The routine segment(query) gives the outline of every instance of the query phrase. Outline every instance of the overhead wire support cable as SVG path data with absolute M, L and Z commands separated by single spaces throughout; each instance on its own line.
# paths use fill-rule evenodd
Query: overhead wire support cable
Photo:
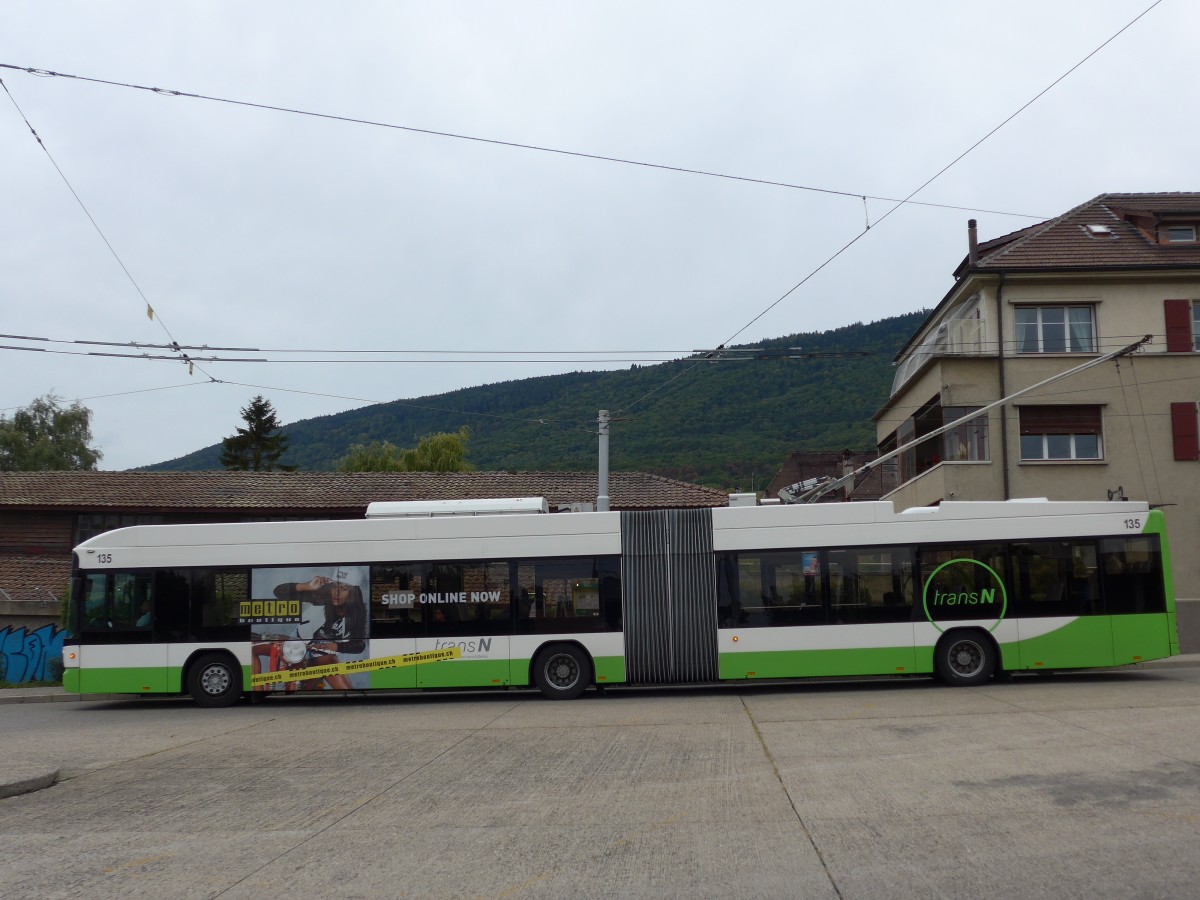
M 728 344 L 741 334 L 867 234 L 870 230 L 888 218 L 901 207 L 915 203 L 912 198 L 935 181 L 1079 68 L 1156 7 L 1163 1 L 1155 0 L 1150 5 L 1130 21 L 994 127 L 883 214 L 873 225 L 869 221 L 862 231 L 727 339 L 722 344 Z
M 524 149 L 659 169 L 771 185 L 838 195 L 863 197 L 865 206 L 867 195 L 816 188 L 780 182 L 775 182 L 670 166 L 654 164 L 540 146 L 516 143 L 378 122 L 304 111 L 241 101 L 236 101 L 179 91 L 128 84 L 0 63 L 0 67 L 26 72 L 37 75 L 72 78 L 80 80 L 138 89 L 171 96 L 182 96 L 211 101 L 311 116 L 322 118 L 390 128 L 412 132 Z M 874 198 L 896 203 L 873 224 L 877 225 L 905 204 L 938 206 L 911 199 L 1041 97 L 1157 6 L 1163 0 L 1156 0 L 1150 6 L 1007 118 L 960 154 L 902 200 L 896 202 L 891 198 Z M 864 231 L 854 238 L 720 345 L 722 349 L 844 252 L 872 228 L 868 217 Z M 146 304 L 147 314 L 153 319 L 153 308 L 80 199 L 57 165 L 1 79 L 1 84 L 39 143 L 82 207 Z M 700 360 L 669 380 L 619 411 L 624 411 L 660 390 L 694 369 L 705 360 Z M 188 364 L 190 371 L 194 363 L 185 353 L 181 359 Z M 160 325 L 175 344 L 174 338 L 160 319 Z M 218 380 L 205 373 L 214 383 Z M 1046 218 L 1042 216 L 1027 216 L 1031 218 Z M 996 214 L 1008 214 L 992 211 L 987 211 Z M 950 207 L 961 209 L 965 207 Z
M 528 357 L 561 356 L 593 357 L 609 355 L 668 355 L 673 359 L 696 353 L 707 352 L 677 348 L 639 348 L 587 350 L 473 350 L 388 348 L 368 349 L 312 348 L 234 347 L 203 345 L 160 344 L 134 341 L 108 341 L 92 339 L 68 339 L 12 334 L 0 334 L 0 339 L 85 346 L 124 347 L 138 349 L 165 349 L 180 351 L 303 354 L 384 355 L 429 355 L 489 357 L 524 356 Z
M 457 365 L 480 364 L 529 365 L 578 365 L 580 359 L 571 357 L 549 358 L 490 358 L 483 356 L 472 358 L 441 358 L 343 359 L 339 358 L 275 359 L 264 356 L 228 356 L 149 353 L 120 353 L 113 351 L 53 349 L 47 347 L 0 344 L 0 350 L 45 353 L 49 354 L 126 359 L 180 361 L 196 363 L 204 362 L 245 363 L 280 365 Z M 654 365 L 682 361 L 677 357 L 648 358 L 644 356 L 593 358 L 586 361 L 594 363 Z M 749 362 L 769 357 L 748 357 L 728 358 L 725 362 Z
M 100 347 L 143 351 L 139 353 L 127 353 L 74 350 L 52 350 L 45 347 L 0 343 L 0 350 L 159 360 L 178 360 L 180 356 L 168 356 L 144 351 L 169 350 L 181 354 L 196 362 L 246 362 L 294 365 L 298 364 L 357 365 L 420 364 L 428 363 L 449 364 L 503 363 L 508 364 L 572 364 L 580 362 L 654 364 L 685 362 L 691 357 L 700 357 L 702 362 L 723 363 L 782 360 L 835 359 L 880 355 L 869 351 L 826 351 L 804 352 L 798 347 L 781 348 L 743 347 L 720 350 L 609 350 L 585 351 L 397 350 L 269 349 L 111 341 L 45 338 L 23 335 L 0 334 L 0 339 L 26 341 L 32 344 L 54 344 L 72 347 Z M 253 353 L 319 353 L 340 354 L 353 357 L 395 355 L 404 358 L 322 358 L 276 359 L 268 357 L 231 357 L 212 354 L 222 351 Z M 202 350 L 209 355 L 195 356 L 184 351 Z M 678 354 L 653 356 L 648 354 Z
M 99 236 L 145 305 L 146 313 L 151 320 L 156 319 L 156 314 L 151 303 L 134 277 L 72 184 L 56 161 L 43 140 L 9 90 L 7 84 L 0 78 L 0 85 L 24 123 Z M 180 353 L 174 359 L 187 365 L 190 375 L 195 365 L 195 361 Z M 172 342 L 176 343 L 174 336 L 161 317 L 157 317 L 158 325 Z
M 985 134 L 905 197 L 894 205 L 872 224 L 868 221 L 865 228 L 720 344 L 717 350 L 722 350 L 855 244 L 902 206 L 917 203 L 911 199 L 927 187 L 1098 53 L 1160 4 L 1163 0 L 1155 0 L 1149 6 L 1015 111 Z M 621 408 L 618 412 L 624 412 L 695 369 L 701 363 L 696 363 L 658 387 Z
M 897 202 L 896 198 L 892 198 L 753 177 L 736 175 L 674 165 L 643 161 L 540 145 L 424 128 L 350 116 L 209 95 L 173 89 L 168 89 L 0 62 L 0 67 L 42 77 L 53 77 L 149 92 L 164 96 L 186 98 L 354 124 L 516 149 L 547 153 L 583 159 L 671 172 L 858 199 Z M 1044 220 L 1047 216 L 920 201 L 913 201 L 914 205 L 954 210 Z

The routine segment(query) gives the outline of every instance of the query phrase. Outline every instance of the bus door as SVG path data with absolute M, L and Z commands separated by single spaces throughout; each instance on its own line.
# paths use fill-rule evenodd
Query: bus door
M 508 562 L 484 561 L 430 565 L 426 572 L 425 588 L 418 600 L 425 625 L 425 636 L 417 641 L 417 653 L 439 651 L 450 658 L 431 658 L 416 665 L 416 684 L 421 688 L 444 687 L 504 686 L 510 684 L 511 605 L 510 572 Z
M 1167 609 L 1164 573 L 1158 535 L 1153 534 L 1108 538 L 1100 540 L 1100 564 L 1106 612 L 1112 624 L 1115 664 L 1119 665 L 1170 655 L 1179 649 L 1173 645 L 1174 624 L 1165 614 Z
M 1112 666 L 1115 659 L 1111 619 L 1104 614 L 1095 542 L 1052 540 L 1013 544 L 1012 558 L 1017 589 L 1010 601 L 1017 617 L 1020 642 L 1020 668 L 1028 670 Z
M 489 626 L 489 622 L 475 622 L 476 628 L 470 628 L 471 623 L 463 622 L 460 627 L 435 622 L 430 624 L 430 631 L 440 631 L 439 635 L 416 640 L 418 657 L 427 653 L 431 656 L 415 665 L 416 686 L 422 688 L 450 687 L 505 686 L 510 685 L 510 635 Z
M 367 657 L 375 665 L 364 675 L 371 689 L 412 689 L 416 687 L 416 668 L 411 659 L 417 648 L 417 639 L 424 635 L 423 608 L 418 599 L 423 583 L 423 566 L 419 564 L 394 563 L 371 565 L 370 614 Z M 399 665 L 387 664 L 398 659 Z
M 149 572 L 93 571 L 81 573 L 80 599 L 79 642 L 80 691 L 86 693 L 145 693 L 169 691 L 168 642 L 157 640 L 154 574 Z

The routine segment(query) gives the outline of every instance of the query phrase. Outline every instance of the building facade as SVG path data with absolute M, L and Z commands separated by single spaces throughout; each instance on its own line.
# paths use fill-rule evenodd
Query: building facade
M 1164 510 L 1169 529 L 1176 594 L 1183 601 L 1200 601 L 1200 431 L 1197 417 L 1200 377 L 1200 193 L 1104 194 L 1054 219 L 989 241 L 978 241 L 973 220 L 968 227 L 968 255 L 957 268 L 954 285 L 896 357 L 896 374 L 891 396 L 875 416 L 879 451 L 889 451 L 960 418 L 967 422 L 899 456 L 899 486 L 887 496 L 900 509 L 949 501 L 1045 497 L 1053 500 L 1138 498 Z M 971 412 L 1148 336 L 1139 350 L 1042 387 L 973 419 Z

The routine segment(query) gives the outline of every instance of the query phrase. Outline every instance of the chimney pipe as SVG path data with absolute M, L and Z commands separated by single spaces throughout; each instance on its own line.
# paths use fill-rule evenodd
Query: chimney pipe
M 974 265 L 978 259 L 977 223 L 975 219 L 968 219 L 968 261 L 970 265 Z

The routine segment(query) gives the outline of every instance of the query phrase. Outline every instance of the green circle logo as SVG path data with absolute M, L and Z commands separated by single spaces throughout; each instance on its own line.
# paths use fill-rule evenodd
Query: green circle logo
M 1000 610 L 995 622 L 987 630 L 992 633 L 1004 618 L 1007 610 L 1007 592 L 1002 578 L 987 564 L 971 558 L 956 558 L 943 563 L 936 568 L 925 581 L 922 593 L 922 602 L 926 617 L 938 632 L 945 631 L 934 618 L 934 611 L 953 609 L 957 610 L 992 606 L 996 605 L 998 595 Z M 974 577 L 966 579 L 966 585 L 971 589 L 960 591 L 943 591 L 935 588 L 930 598 L 930 587 L 934 580 L 943 570 L 960 564 L 964 564 L 981 568 L 991 575 L 997 588 L 974 590 Z M 931 601 L 934 608 L 931 612 Z

